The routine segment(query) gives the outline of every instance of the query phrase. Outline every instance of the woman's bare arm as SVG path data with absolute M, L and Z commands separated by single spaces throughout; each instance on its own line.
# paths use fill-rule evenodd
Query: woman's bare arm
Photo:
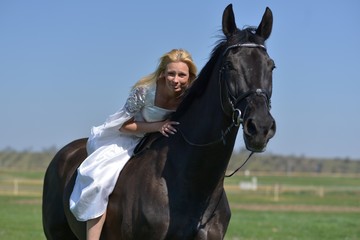
M 125 122 L 119 130 L 120 131 L 124 133 L 137 135 L 135 134 L 142 134 L 154 132 L 159 132 L 163 134 L 163 135 L 167 137 L 170 136 L 167 134 L 175 134 L 176 130 L 173 125 L 178 125 L 179 123 L 174 121 L 164 120 L 166 121 L 152 122 L 144 122 L 136 121 L 135 122 L 133 118 L 126 122 Z

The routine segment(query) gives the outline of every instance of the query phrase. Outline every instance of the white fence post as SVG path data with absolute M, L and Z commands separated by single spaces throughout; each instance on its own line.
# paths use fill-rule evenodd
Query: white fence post
M 277 202 L 279 201 L 279 194 L 280 188 L 279 184 L 275 184 L 274 187 L 274 201 Z
M 19 191 L 19 183 L 18 179 L 14 179 L 14 187 L 13 191 L 14 195 L 18 195 Z

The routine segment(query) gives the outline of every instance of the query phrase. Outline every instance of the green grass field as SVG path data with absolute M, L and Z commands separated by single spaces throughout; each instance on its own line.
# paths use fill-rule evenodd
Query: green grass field
M 296 212 L 286 211 L 282 212 L 270 211 L 260 211 L 232 210 L 233 214 L 227 234 L 225 239 L 248 239 L 276 239 L 293 240 L 297 239 L 316 240 L 324 239 L 329 240 L 334 239 L 360 239 L 360 226 L 359 213 L 338 213 L 318 212 L 314 213 L 310 212 Z
M 230 240 L 282 239 L 295 240 L 324 239 L 331 240 L 344 239 L 351 240 L 360 239 L 360 179 L 355 177 L 307 176 L 288 177 L 284 176 L 257 176 L 259 190 L 255 191 L 240 190 L 238 186 L 240 181 L 248 181 L 252 178 L 241 176 L 235 176 L 226 180 L 227 195 L 232 209 L 232 216 L 228 231 L 225 239 Z M 41 214 L 41 185 L 33 183 L 41 181 L 43 177 L 43 172 L 28 172 L 0 171 L 0 239 L 13 240 L 38 240 L 45 239 L 42 231 Z M 16 196 L 12 190 L 14 179 L 20 179 Z M 280 186 L 277 198 L 274 190 L 276 185 Z M 29 190 L 34 192 L 29 194 Z

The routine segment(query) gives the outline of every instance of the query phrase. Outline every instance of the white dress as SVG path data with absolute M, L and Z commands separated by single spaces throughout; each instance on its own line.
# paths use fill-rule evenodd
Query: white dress
M 77 171 L 78 174 L 75 183 L 73 191 L 70 197 L 70 209 L 78 221 L 86 221 L 101 216 L 106 210 L 109 196 L 113 190 L 119 175 L 124 166 L 130 158 L 136 146 L 143 136 L 132 135 L 121 133 L 119 130 L 123 123 L 134 117 L 135 121 L 141 121 L 152 122 L 165 120 L 173 110 L 163 109 L 154 105 L 156 84 L 148 86 L 142 86 L 134 88 L 131 92 L 126 102 L 125 106 L 114 114 L 109 116 L 105 123 L 97 127 L 93 127 L 87 145 L 88 156 L 79 167 Z

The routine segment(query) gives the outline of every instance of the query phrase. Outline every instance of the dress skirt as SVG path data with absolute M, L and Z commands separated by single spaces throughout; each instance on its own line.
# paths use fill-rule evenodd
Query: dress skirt
M 106 145 L 102 146 L 89 155 L 85 161 L 80 165 L 77 171 L 78 175 L 76 179 L 73 191 L 70 198 L 70 209 L 78 221 L 85 221 L 99 217 L 106 211 L 109 196 L 113 191 L 119 175 L 121 171 L 130 158 L 133 153 L 134 149 L 139 142 L 141 138 L 124 134 L 116 136 L 116 143 L 112 140 L 110 145 Z M 91 140 L 87 143 L 91 144 Z

